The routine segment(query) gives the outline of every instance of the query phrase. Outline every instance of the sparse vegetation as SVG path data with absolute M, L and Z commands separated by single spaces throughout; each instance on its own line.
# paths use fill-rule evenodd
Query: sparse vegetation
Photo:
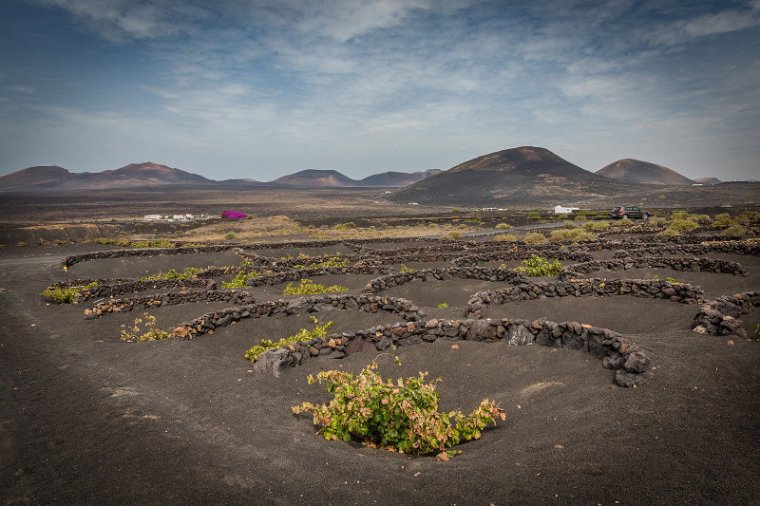
M 283 291 L 283 295 L 315 295 L 329 293 L 339 293 L 348 291 L 347 287 L 340 285 L 333 285 L 325 286 L 324 284 L 316 283 L 309 279 L 301 279 L 297 286 L 290 281 Z
M 597 239 L 596 235 L 581 228 L 574 228 L 568 229 L 556 229 L 551 231 L 549 239 L 552 241 L 563 241 L 567 240 L 578 241 L 588 241 Z
M 176 243 L 167 239 L 155 239 L 133 240 L 109 238 L 98 238 L 93 241 L 98 244 L 107 245 L 112 245 L 125 248 L 171 248 L 176 247 Z
M 449 304 L 445 302 L 442 302 L 437 305 L 438 310 L 439 309 L 445 309 L 449 307 Z
M 401 264 L 399 270 L 400 273 L 408 273 L 413 272 L 416 270 L 409 267 L 405 264 Z
M 253 278 L 260 276 L 260 273 L 256 271 L 240 271 L 229 281 L 223 281 L 221 284 L 222 288 L 229 289 L 234 289 L 243 288 L 247 286 L 247 281 Z
M 59 287 L 49 288 L 41 292 L 41 296 L 45 299 L 58 304 L 69 303 L 76 303 L 81 293 L 92 289 L 98 286 L 99 282 L 92 282 L 87 285 L 67 287 Z
M 128 327 L 124 324 L 121 325 L 121 330 L 120 339 L 127 342 L 136 342 L 155 341 L 165 339 L 171 337 L 171 333 L 157 328 L 157 319 L 155 316 L 145 312 L 142 318 L 136 318 L 131 326 Z
M 462 235 L 462 233 L 458 231 L 452 231 L 448 234 L 448 238 L 452 240 L 457 240 L 461 239 Z
M 306 402 L 292 408 L 294 414 L 311 413 L 314 425 L 319 426 L 319 431 L 327 440 L 358 441 L 367 446 L 376 447 L 408 454 L 426 454 L 434 452 L 445 452 L 461 442 L 480 438 L 482 430 L 487 426 L 506 419 L 506 413 L 492 401 L 485 399 L 466 417 L 460 410 L 443 413 L 438 411 L 440 395 L 435 389 L 441 378 L 426 383 L 427 373 L 421 372 L 415 377 L 384 380 L 376 371 L 378 365 L 373 361 L 357 374 L 336 370 L 322 371 L 315 377 L 311 375 L 307 378 L 310 384 L 325 381 L 327 390 L 333 397 L 329 404 L 314 404 Z M 457 452 L 450 452 L 447 456 L 453 456 Z
M 27 247 L 28 245 L 29 244 L 25 241 L 19 241 L 16 243 L 16 247 L 21 248 Z
M 514 271 L 522 273 L 532 277 L 553 276 L 557 274 L 562 270 L 563 266 L 558 260 L 550 261 L 546 258 L 535 254 L 522 261 L 520 266 L 516 267 Z
M 333 228 L 337 230 L 341 230 L 356 229 L 357 227 L 356 223 L 352 222 L 345 222 L 347 223 L 336 224 Z
M 235 239 L 237 236 L 235 232 L 230 231 L 230 232 L 225 233 L 224 238 L 224 239 L 229 241 Z
M 495 229 L 500 230 L 502 230 L 512 228 L 512 225 L 505 223 L 499 223 L 495 225 Z
M 311 316 L 310 319 L 314 325 L 312 330 L 302 328 L 294 335 L 274 341 L 263 339 L 257 344 L 245 351 L 244 356 L 248 361 L 255 362 L 261 354 L 267 351 L 286 347 L 297 342 L 306 342 L 315 339 L 323 339 L 327 336 L 327 332 L 335 323 L 331 321 L 321 325 L 316 317 Z
M 760 325 L 759 323 L 756 327 L 754 334 L 754 337 L 756 341 L 760 342 Z

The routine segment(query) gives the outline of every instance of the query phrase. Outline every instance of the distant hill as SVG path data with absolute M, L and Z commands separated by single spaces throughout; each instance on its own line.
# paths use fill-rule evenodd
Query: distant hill
M 405 187 L 431 176 L 443 172 L 439 169 L 430 169 L 425 171 L 419 171 L 410 173 L 393 171 L 376 174 L 367 177 L 358 182 L 363 186 L 392 187 Z
M 694 179 L 694 182 L 702 184 L 718 184 L 724 182 L 722 181 L 716 177 L 701 177 L 703 178 L 698 178 Z
M 595 173 L 621 182 L 640 184 L 683 185 L 689 185 L 694 183 L 694 181 L 669 168 L 649 162 L 632 159 L 622 159 L 607 165 Z
M 359 182 L 350 178 L 339 172 L 334 170 L 307 169 L 288 175 L 279 178 L 271 182 L 271 184 L 281 186 L 318 187 L 345 187 L 362 186 Z
M 145 162 L 127 165 L 118 169 L 91 173 L 73 173 L 64 168 L 56 166 L 40 166 L 23 169 L 7 175 L 0 177 L 0 190 L 47 190 L 70 189 L 106 189 L 140 187 L 151 187 L 165 185 L 189 185 L 208 184 L 214 182 L 204 177 L 181 170 L 152 162 Z
M 565 160 L 545 148 L 524 146 L 492 153 L 472 159 L 437 175 L 422 180 L 396 193 L 388 198 L 400 202 L 416 202 L 421 203 L 474 205 L 500 202 L 521 205 L 550 205 L 575 203 L 630 189 L 626 185 L 592 173 Z

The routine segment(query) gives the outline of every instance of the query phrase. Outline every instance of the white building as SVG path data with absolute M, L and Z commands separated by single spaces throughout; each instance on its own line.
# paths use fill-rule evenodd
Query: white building
M 554 207 L 554 213 L 557 214 L 571 214 L 575 211 L 577 211 L 580 209 L 577 207 L 566 207 L 559 205 L 558 205 Z

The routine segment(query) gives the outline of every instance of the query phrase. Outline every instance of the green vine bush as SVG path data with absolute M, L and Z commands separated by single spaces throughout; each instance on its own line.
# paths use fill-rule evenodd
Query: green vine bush
M 406 265 L 402 263 L 400 266 L 399 271 L 401 273 L 408 273 L 413 272 L 416 270 L 412 268 L 411 268 Z
M 547 258 L 534 254 L 527 259 L 523 260 L 520 266 L 516 267 L 514 271 L 522 273 L 532 277 L 553 276 L 557 274 L 562 270 L 563 266 L 558 260 L 549 261 Z
M 291 282 L 289 282 L 283 291 L 283 295 L 315 295 L 327 293 L 336 293 L 345 292 L 349 290 L 347 287 L 340 285 L 332 285 L 326 286 L 320 283 L 316 283 L 309 279 L 301 279 L 298 285 L 295 285 Z
M 120 339 L 127 342 L 136 342 L 155 341 L 165 339 L 171 337 L 171 333 L 157 328 L 157 319 L 155 316 L 145 312 L 142 318 L 136 318 L 131 326 L 128 327 L 124 324 L 120 325 L 121 329 Z
M 180 272 L 173 268 L 165 273 L 161 273 L 154 275 L 146 276 L 140 279 L 146 281 L 159 280 L 182 279 L 190 279 L 199 273 L 207 269 L 196 267 L 189 267 Z
M 537 244 L 544 243 L 548 240 L 544 234 L 537 232 L 531 232 L 526 234 L 523 238 L 523 242 L 530 244 Z
M 296 269 L 300 270 L 316 268 L 317 269 L 340 268 L 344 268 L 349 266 L 349 259 L 341 256 L 340 254 L 336 254 L 335 256 L 327 258 L 324 261 L 312 264 L 297 264 L 293 266 Z
M 247 281 L 260 275 L 260 273 L 256 271 L 251 271 L 247 272 L 243 271 L 239 271 L 230 281 L 223 281 L 221 284 L 222 288 L 229 289 L 245 288 Z
M 311 315 L 310 319 L 314 325 L 314 328 L 310 330 L 303 328 L 294 335 L 274 341 L 264 339 L 244 352 L 244 356 L 248 361 L 255 362 L 261 354 L 267 351 L 286 347 L 297 342 L 306 342 L 316 338 L 324 340 L 327 335 L 328 330 L 335 324 L 331 321 L 319 326 L 319 320 Z
M 83 286 L 76 286 L 64 288 L 62 287 L 49 288 L 41 292 L 41 296 L 45 299 L 58 304 L 69 303 L 76 303 L 81 293 L 95 288 L 99 284 L 97 281 Z
M 415 377 L 384 380 L 376 371 L 378 365 L 373 361 L 358 374 L 336 370 L 320 371 L 316 377 L 309 375 L 308 380 L 310 384 L 326 381 L 326 391 L 334 396 L 328 404 L 316 404 L 305 402 L 291 408 L 294 414 L 311 413 L 314 423 L 326 440 L 358 441 L 368 446 L 381 448 L 407 454 L 428 454 L 434 452 L 445 452 L 450 456 L 457 453 L 446 451 L 462 442 L 480 438 L 482 430 L 489 425 L 495 425 L 497 419 L 506 420 L 507 415 L 495 402 L 485 399 L 467 416 L 460 411 L 438 412 L 440 395 L 435 389 L 441 378 L 426 383 L 427 372 L 421 372 Z

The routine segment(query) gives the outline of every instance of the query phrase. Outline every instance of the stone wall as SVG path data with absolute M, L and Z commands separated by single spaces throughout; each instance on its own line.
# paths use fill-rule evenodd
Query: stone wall
M 364 289 L 363 293 L 374 294 L 379 293 L 390 288 L 416 281 L 420 282 L 449 280 L 454 278 L 483 280 L 497 282 L 514 282 L 524 279 L 522 275 L 513 271 L 505 269 L 474 267 L 456 267 L 452 268 L 415 270 L 407 272 L 388 275 L 376 278 L 370 281 Z
M 250 305 L 255 303 L 255 299 L 249 292 L 234 290 L 194 290 L 190 291 L 170 292 L 156 294 L 119 298 L 114 298 L 96 304 L 90 309 L 84 311 L 85 319 L 95 319 L 105 314 L 117 312 L 130 312 L 137 306 L 141 306 L 145 309 L 156 307 L 202 302 L 227 302 L 233 305 Z
M 242 305 L 208 313 L 180 325 L 173 330 L 172 335 L 185 339 L 189 339 L 212 332 L 216 328 L 242 319 L 312 313 L 328 307 L 347 310 L 359 310 L 369 312 L 387 311 L 398 315 L 400 319 L 407 321 L 416 321 L 426 315 L 410 301 L 402 298 L 359 295 L 328 295 L 324 296 L 301 297 L 290 299 L 280 299 L 254 304 Z
M 760 307 L 760 290 L 732 295 L 726 295 L 708 301 L 701 305 L 700 310 L 695 317 L 691 328 L 698 333 L 724 336 L 735 335 L 743 338 L 747 338 L 747 332 L 743 327 L 743 323 L 738 317 L 749 312 L 753 307 Z
M 650 359 L 639 347 L 614 331 L 573 322 L 556 323 L 542 319 L 535 320 L 509 319 L 492 320 L 487 319 L 444 320 L 433 319 L 426 321 L 382 325 L 363 330 L 330 335 L 323 339 L 317 338 L 285 348 L 267 351 L 260 356 L 254 365 L 254 370 L 278 374 L 281 369 L 298 365 L 310 357 L 321 356 L 340 358 L 355 351 L 374 350 L 384 352 L 394 347 L 413 345 L 437 340 L 491 342 L 504 341 L 514 346 L 537 345 L 582 351 L 602 360 L 603 366 L 615 371 L 614 382 L 621 386 L 633 387 L 643 383 L 644 375 L 651 367 Z
M 496 290 L 479 292 L 473 295 L 468 302 L 467 316 L 482 317 L 482 309 L 488 305 L 544 298 L 572 296 L 581 297 L 627 295 L 636 297 L 666 299 L 674 302 L 689 303 L 699 303 L 703 298 L 703 290 L 685 283 L 672 283 L 661 280 L 639 280 L 590 278 L 559 281 L 522 282 L 513 286 Z
M 585 275 L 602 269 L 613 270 L 626 270 L 635 268 L 654 269 L 672 269 L 677 271 L 725 273 L 740 276 L 745 276 L 747 272 L 739 263 L 717 259 L 681 257 L 627 257 L 607 260 L 597 260 L 576 264 L 563 268 L 559 275 L 562 280 L 568 279 L 581 278 Z

